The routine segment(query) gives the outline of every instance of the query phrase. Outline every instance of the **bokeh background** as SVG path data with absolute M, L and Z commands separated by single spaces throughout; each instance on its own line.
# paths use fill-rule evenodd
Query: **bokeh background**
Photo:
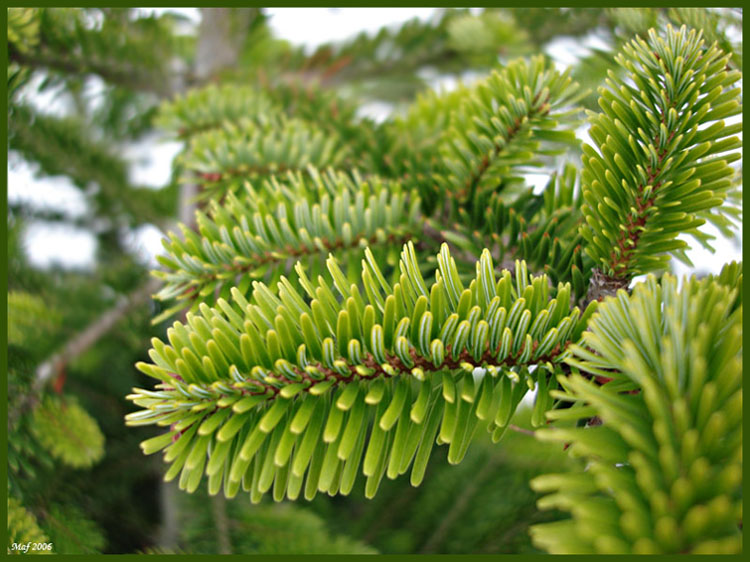
M 529 525 L 559 516 L 538 510 L 528 479 L 566 460 L 563 454 L 521 433 L 510 433 L 498 447 L 481 435 L 461 466 L 449 466 L 440 453 L 430 464 L 424 485 L 413 489 L 406 478 L 385 482 L 375 500 L 364 500 L 361 488 L 345 498 L 318 497 L 312 502 L 251 505 L 248 498 L 209 498 L 203 490 L 190 497 L 163 483 L 161 459 L 142 455 L 137 445 L 154 431 L 124 427 L 123 418 L 132 408 L 124 399 L 132 387 L 149 384 L 132 366 L 145 358 L 149 337 L 163 335 L 167 324 L 150 322 L 162 310 L 147 297 L 157 286 L 148 278 L 165 233 L 180 216 L 182 201 L 174 160 L 184 147 L 153 124 L 160 102 L 187 86 L 171 82 L 191 68 L 203 9 L 13 9 L 8 12 L 9 63 L 8 124 L 8 503 L 10 536 L 52 542 L 57 553 L 212 552 L 254 553 L 319 552 L 446 553 L 534 553 L 526 532 Z M 618 46 L 635 34 L 666 21 L 711 22 L 718 41 L 734 51 L 741 67 L 741 10 L 580 9 L 448 10 L 425 8 L 254 9 L 234 67 L 225 71 L 234 80 L 268 80 L 286 71 L 313 80 L 327 76 L 329 61 L 350 56 L 349 70 L 331 88 L 347 100 L 355 100 L 357 115 L 378 124 L 403 111 L 418 92 L 428 89 L 448 90 L 476 79 L 509 58 L 543 52 L 561 68 L 571 67 L 577 80 L 594 92 L 583 102 L 596 110 L 595 92 Z M 688 253 L 694 267 L 672 261 L 678 274 L 717 273 L 725 262 L 742 259 L 741 235 L 728 238 L 708 227 L 716 252 L 698 246 Z M 526 181 L 541 189 L 547 179 L 530 174 Z M 586 125 L 577 132 L 586 141 Z

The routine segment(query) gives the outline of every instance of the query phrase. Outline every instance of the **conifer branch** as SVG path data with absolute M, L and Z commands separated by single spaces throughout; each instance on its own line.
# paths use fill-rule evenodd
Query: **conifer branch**
M 574 345 L 567 363 L 577 371 L 560 381 L 565 391 L 552 393 L 573 403 L 573 407 L 548 413 L 549 420 L 585 420 L 594 410 L 602 423 L 589 427 L 554 427 L 536 432 L 540 439 L 569 444 L 573 454 L 585 461 L 567 472 L 540 476 L 531 482 L 534 489 L 548 494 L 537 503 L 541 509 L 557 508 L 572 513 L 572 519 L 534 526 L 531 530 L 535 543 L 554 553 L 694 553 L 739 552 L 741 548 L 742 456 L 742 308 L 739 304 L 736 263 L 716 278 L 684 280 L 680 289 L 675 278 L 667 274 L 658 283 L 653 276 L 635 287 L 632 296 L 621 292 L 616 299 L 607 299 L 592 317 L 581 345 Z
M 180 161 L 186 171 L 185 180 L 196 181 L 202 186 L 200 198 L 213 197 L 242 184 L 243 180 L 258 181 L 271 174 L 304 171 L 310 166 L 322 169 L 340 166 L 347 156 L 348 148 L 334 131 L 325 133 L 301 119 L 288 119 L 280 114 L 269 119 L 244 119 L 236 123 L 226 123 L 223 128 L 209 130 L 191 137 L 189 149 L 180 156 Z
M 160 97 L 166 97 L 170 95 L 169 82 L 157 77 L 158 73 L 149 73 L 144 75 L 142 65 L 123 65 L 123 61 L 118 61 L 116 65 L 109 61 L 80 60 L 42 51 L 35 53 L 22 52 L 14 48 L 13 44 L 9 44 L 8 59 L 16 64 L 27 67 L 54 71 L 76 76 L 96 75 L 110 84 L 133 90 L 155 94 Z
M 322 272 L 325 258 L 332 251 L 343 257 L 368 245 L 381 255 L 381 248 L 398 246 L 420 235 L 420 201 L 416 193 L 406 194 L 398 184 L 373 177 L 365 181 L 356 174 L 352 176 L 330 172 L 322 174 L 310 166 L 305 176 L 289 174 L 284 182 L 273 179 L 257 189 L 248 183 L 240 197 L 230 192 L 223 203 L 211 200 L 209 214 L 196 213 L 198 233 L 182 226 L 183 240 L 171 234 L 169 242 L 163 242 L 169 254 L 158 258 L 166 270 L 154 274 L 167 282 L 156 297 L 163 300 L 175 298 L 193 303 L 194 310 L 201 302 L 214 303 L 216 293 L 226 295 L 233 284 L 246 292 L 251 280 L 285 273 L 290 261 L 304 258 L 310 276 Z
M 540 157 L 560 152 L 556 145 L 575 144 L 575 134 L 566 128 L 575 124 L 576 110 L 570 108 L 581 95 L 576 84 L 568 76 L 548 67 L 543 58 L 537 57 L 529 61 L 521 60 L 513 61 L 500 71 L 496 71 L 470 91 L 452 117 L 450 127 L 441 144 L 441 151 L 447 172 L 444 176 L 438 176 L 444 194 L 454 206 L 482 209 L 485 193 L 498 191 L 513 180 L 518 168 L 538 166 L 542 161 Z
M 116 324 L 121 319 L 133 309 L 142 306 L 156 290 L 159 284 L 156 280 L 149 280 L 130 294 L 122 298 L 111 308 L 106 311 L 84 329 L 72 338 L 55 354 L 40 364 L 37 368 L 33 387 L 35 392 L 38 392 L 72 360 L 85 352 L 101 338 L 109 332 Z
M 201 480 L 204 467 L 209 475 L 209 489 L 218 492 L 223 481 L 225 495 L 232 497 L 251 462 L 292 468 L 295 478 L 302 479 L 312 459 L 305 452 L 291 458 L 294 442 L 311 454 L 315 441 L 299 442 L 315 411 L 320 424 L 325 420 L 324 442 L 332 444 L 320 473 L 311 465 L 305 497 L 330 489 L 337 462 L 349 463 L 343 491 L 351 489 L 367 443 L 363 472 L 368 478 L 367 495 L 373 495 L 384 472 L 391 478 L 406 471 L 417 454 L 411 479 L 420 481 L 432 446 L 429 438 L 421 455 L 416 451 L 424 433 L 440 429 L 440 441 L 450 444 L 449 461 L 458 462 L 464 455 L 479 420 L 486 420 L 499 440 L 525 391 L 536 384 L 539 389 L 534 424 L 549 405 L 548 375 L 565 357 L 568 344 L 578 339 L 595 305 L 580 314 L 579 308 L 570 309 L 570 285 L 558 287 L 557 298 L 549 301 L 546 277 L 530 278 L 524 263 L 516 263 L 516 284 L 506 270 L 497 282 L 489 252 L 485 251 L 476 266 L 477 277 L 465 290 L 446 245 L 440 252 L 435 284 L 427 288 L 411 243 L 402 251 L 399 282 L 390 287 L 371 252 L 366 251 L 362 269 L 365 295 L 348 282 L 332 256 L 327 264 L 341 303 L 321 277 L 316 288 L 298 265 L 299 282 L 311 300 L 309 305 L 283 277 L 276 297 L 261 283 L 255 283 L 250 302 L 234 288 L 232 304 L 219 299 L 215 310 L 203 305 L 200 316 L 188 314 L 188 327 L 176 322 L 168 332 L 171 347 L 154 339 L 153 364 L 138 363 L 139 370 L 162 381 L 156 392 L 137 388 L 128 398 L 146 409 L 127 416 L 129 425 L 171 425 L 169 432 L 143 443 L 144 451 L 151 453 L 166 447 L 166 460 L 174 462 L 167 478 L 181 474 L 181 486 L 193 491 Z M 274 472 L 266 472 L 250 496 L 256 502 L 274 483 Z M 295 497 L 300 491 L 295 480 L 292 488 L 274 484 L 274 498 Z M 205 449 L 213 439 L 222 452 L 206 460 Z M 311 440 L 323 426 L 310 425 Z M 234 446 L 240 457 L 224 457 Z M 259 449 L 268 434 L 271 440 L 267 449 Z M 538 366 L 531 376 L 528 366 Z
M 141 444 L 145 454 L 163 451 L 167 479 L 193 492 L 207 476 L 209 493 L 233 497 L 243 488 L 256 503 L 269 493 L 276 500 L 351 492 L 360 473 L 366 478 L 365 496 L 373 497 L 383 477 L 394 478 L 410 469 L 412 485 L 422 481 L 434 444 L 447 444 L 449 463 L 460 463 L 480 424 L 498 441 L 507 429 L 561 442 L 588 462 L 589 472 L 544 476 L 533 483 L 541 491 L 553 491 L 539 505 L 572 511 L 573 520 L 535 527 L 536 544 L 560 552 L 737 550 L 741 405 L 739 339 L 741 265 L 729 266 L 719 277 L 687 282 L 681 293 L 670 276 L 636 285 L 632 296 L 625 291 L 635 275 L 664 268 L 671 254 L 685 260 L 683 232 L 706 242 L 698 228 L 707 221 L 728 230 L 733 212 L 717 211 L 738 185 L 732 163 L 739 159 L 741 126 L 722 121 L 741 112 L 739 75 L 716 45 L 706 47 L 698 32 L 669 29 L 629 43 L 617 59 L 628 76 L 611 75 L 599 99 L 602 112 L 591 117 L 593 145 L 584 147 L 582 172 L 568 163 L 539 194 L 526 185 L 521 175 L 578 142 L 572 130 L 582 94 L 570 78 L 540 58 L 510 62 L 473 87 L 460 87 L 450 95 L 423 95 L 404 118 L 361 128 L 352 115 L 318 127 L 316 116 L 290 111 L 283 99 L 215 87 L 193 92 L 162 108 L 164 126 L 191 142 L 179 163 L 210 201 L 196 216 L 196 225 L 165 241 L 160 299 L 180 301 L 167 315 L 192 303 L 192 310 L 153 343 L 149 359 L 136 367 L 158 381 L 154 389 L 135 388 L 127 398 L 142 409 L 126 416 L 128 425 L 157 425 L 165 431 Z M 532 431 L 510 422 L 528 389 L 537 389 L 530 425 L 537 429 L 554 420 L 578 423 Z M 353 61 L 345 54 L 330 61 L 322 51 L 318 67 L 303 69 L 332 81 L 345 78 Z M 318 166 L 352 169 L 356 160 L 366 174 L 318 173 Z M 438 257 L 428 255 L 434 242 L 442 243 Z M 477 28 L 466 19 L 457 31 Z M 393 247 L 405 242 L 399 261 Z M 424 278 L 435 262 L 434 280 Z M 287 280 L 294 259 L 296 276 Z
M 628 79 L 613 77 L 601 91 L 600 104 L 603 112 L 592 117 L 591 137 L 597 145 L 584 147 L 583 194 L 585 201 L 582 210 L 587 221 L 580 231 L 588 242 L 587 252 L 605 277 L 616 278 L 621 286 L 635 275 L 663 268 L 671 253 L 679 256 L 688 244 L 676 238 L 681 232 L 693 233 L 708 220 L 724 227 L 729 220 L 713 210 L 723 203 L 734 184 L 731 163 L 739 158 L 740 140 L 732 135 L 741 131 L 742 125 L 726 125 L 723 119 L 740 113 L 739 88 L 733 88 L 741 73 L 727 68 L 729 56 L 714 46 L 705 46 L 700 33 L 668 26 L 664 39 L 651 30 L 647 40 L 635 39 L 615 58 L 628 72 Z

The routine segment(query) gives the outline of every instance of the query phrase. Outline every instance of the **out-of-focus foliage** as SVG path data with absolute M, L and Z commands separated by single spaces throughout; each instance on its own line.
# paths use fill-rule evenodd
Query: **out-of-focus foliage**
M 8 541 L 7 554 L 27 554 L 14 547 L 14 545 L 20 545 L 26 548 L 28 543 L 48 543 L 49 540 L 37 523 L 34 517 L 14 497 L 8 496 Z M 37 553 L 41 554 L 53 554 L 45 549 Z
M 460 465 L 451 465 L 442 454 L 437 453 L 429 466 L 424 482 L 418 487 L 412 487 L 406 477 L 383 482 L 377 496 L 364 505 L 357 497 L 363 490 L 357 485 L 351 495 L 334 504 L 318 497 L 312 504 L 312 509 L 327 518 L 338 522 L 341 531 L 374 545 L 382 554 L 402 553 L 489 554 L 517 553 L 522 554 L 537 553 L 528 534 L 528 526 L 546 520 L 556 520 L 560 514 L 552 511 L 540 512 L 535 504 L 538 497 L 524 482 L 547 471 L 558 470 L 569 463 L 566 452 L 557 444 L 548 444 L 532 440 L 528 436 L 512 431 L 507 432 L 500 446 L 491 444 L 487 432 L 477 432 L 473 445 Z M 528 407 L 522 407 L 513 422 L 528 428 L 532 411 Z
M 108 139 L 91 137 L 91 124 L 77 117 L 60 118 L 52 116 L 38 115 L 28 106 L 16 106 L 9 133 L 10 147 L 24 157 L 37 163 L 42 173 L 50 176 L 65 175 L 80 189 L 91 194 L 87 199 L 94 207 L 91 211 L 100 217 L 108 217 L 113 223 L 110 228 L 122 226 L 123 220 L 129 225 L 158 222 L 175 211 L 174 200 L 174 190 L 157 190 L 131 185 L 128 174 L 128 162 L 116 153 L 116 149 Z
M 35 48 L 39 42 L 39 11 L 33 8 L 8 8 L 7 33 L 8 42 L 21 52 L 27 52 Z
M 158 93 L 169 85 L 171 55 L 184 55 L 188 53 L 191 43 L 190 37 L 174 33 L 178 19 L 168 14 L 160 17 L 137 14 L 133 9 L 93 9 L 57 8 L 39 9 L 31 13 L 19 13 L 16 7 L 17 16 L 8 19 L 14 33 L 9 36 L 9 60 L 20 65 L 48 67 L 55 73 L 52 80 L 62 80 L 87 74 L 97 74 L 114 84 L 131 86 Z M 23 29 L 19 20 L 31 20 Z
M 210 497 L 203 491 L 190 496 L 181 496 L 180 544 L 183 550 L 197 554 L 214 554 L 220 551 L 225 544 L 229 552 L 256 555 L 295 555 L 377 554 L 376 550 L 341 533 L 341 528 L 328 523 L 309 509 L 289 503 L 253 505 L 247 499 L 228 502 Z
M 97 525 L 83 514 L 81 510 L 73 505 L 64 505 L 54 504 L 45 512 L 44 527 L 49 537 L 49 541 L 53 543 L 55 554 L 99 554 L 106 545 L 106 539 Z
M 74 401 L 69 398 L 56 399 L 50 396 L 40 404 L 35 407 L 31 422 L 34 434 L 42 445 L 48 450 L 51 455 L 65 464 L 75 467 L 88 467 L 100 460 L 104 452 L 104 437 L 93 418 Z
M 158 258 L 165 270 L 156 274 L 166 282 L 156 297 L 163 300 L 176 299 L 193 303 L 191 310 L 196 312 L 201 302 L 213 302 L 212 295 L 227 299 L 233 287 L 245 294 L 250 292 L 252 280 L 270 276 L 271 284 L 292 270 L 278 271 L 278 265 L 305 258 L 307 276 L 314 278 L 326 272 L 325 252 L 336 249 L 340 257 L 345 253 L 358 254 L 364 246 L 370 245 L 377 261 L 392 259 L 395 252 L 391 246 L 381 251 L 378 246 L 388 247 L 394 240 L 408 241 L 417 238 L 421 226 L 420 201 L 415 192 L 405 194 L 397 183 L 384 181 L 374 176 L 365 181 L 356 173 L 353 178 L 342 173 L 320 173 L 315 167 L 307 166 L 304 173 L 287 173 L 257 188 L 245 181 L 243 193 L 226 195 L 227 205 L 220 205 L 214 200 L 209 203 L 207 215 L 201 212 L 195 217 L 199 231 L 211 244 L 202 243 L 192 231 L 183 229 L 184 240 L 173 235 L 163 244 L 169 255 Z M 295 229 L 288 223 L 291 217 L 295 218 Z M 357 216 L 366 207 L 367 216 Z M 196 278 L 195 269 L 200 268 L 201 275 Z M 353 197 L 355 208 L 348 206 Z M 370 191 L 365 197 L 361 189 Z
M 59 328 L 60 322 L 60 315 L 50 309 L 39 296 L 24 292 L 16 291 L 9 291 L 8 296 L 8 333 L 7 341 L 9 345 L 21 345 L 34 339 L 36 344 L 45 347 L 43 342 L 39 342 L 39 338 L 49 337 L 50 332 Z

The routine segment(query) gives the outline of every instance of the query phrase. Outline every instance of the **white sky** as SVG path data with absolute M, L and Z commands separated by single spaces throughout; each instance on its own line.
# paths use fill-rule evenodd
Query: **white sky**
M 435 8 L 270 8 L 271 24 L 277 35 L 294 43 L 304 45 L 309 52 L 322 43 L 345 39 L 362 31 L 373 33 L 383 26 L 396 25 L 415 17 L 426 20 L 435 15 Z M 64 177 L 34 179 L 34 169 L 25 162 L 11 154 L 8 165 L 8 201 L 25 202 L 43 208 L 63 211 L 73 218 L 86 213 L 86 202 L 81 192 Z M 25 242 L 31 262 L 39 266 L 47 266 L 54 263 L 73 268 L 92 266 L 96 247 L 95 238 L 85 230 L 39 222 L 29 226 Z M 159 188 L 167 184 L 170 176 L 172 159 L 180 150 L 180 143 L 150 140 L 127 148 L 125 155 L 132 162 L 131 177 L 133 183 Z M 688 254 L 700 271 L 717 273 L 725 262 L 742 259 L 740 242 L 718 241 L 716 255 L 698 247 Z M 161 251 L 161 232 L 150 224 L 126 235 L 126 242 L 145 262 L 155 265 L 154 255 Z M 547 50 L 560 67 L 569 65 L 586 52 L 585 47 L 601 46 L 593 36 L 582 42 L 565 38 L 554 41 Z M 59 114 L 63 109 L 53 91 L 32 101 L 46 111 Z M 147 7 L 144 12 L 172 10 L 183 14 L 195 23 L 199 20 L 198 8 L 168 9 Z M 367 114 L 382 119 L 388 108 L 386 104 L 373 104 L 364 109 Z M 455 81 L 436 78 L 432 83 L 446 89 L 455 85 Z M 692 272 L 685 266 L 675 261 L 676 271 L 681 274 Z M 533 184 L 541 184 L 546 178 L 530 178 Z M 97 89 L 94 81 L 91 87 Z

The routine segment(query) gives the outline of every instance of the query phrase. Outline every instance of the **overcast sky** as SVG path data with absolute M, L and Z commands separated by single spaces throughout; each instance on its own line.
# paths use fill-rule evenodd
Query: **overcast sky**
M 271 25 L 278 36 L 303 45 L 310 51 L 322 43 L 344 39 L 361 31 L 375 32 L 385 25 L 395 25 L 415 17 L 425 20 L 435 15 L 435 8 L 272 8 L 266 10 L 271 16 Z M 28 228 L 25 242 L 32 263 L 42 266 L 57 263 L 70 267 L 86 267 L 92 265 L 95 249 L 95 238 L 87 231 L 60 224 L 32 223 Z M 80 191 L 64 177 L 34 179 L 35 169 L 11 154 L 8 165 L 8 195 L 10 201 L 25 201 L 36 206 L 63 211 L 72 217 L 81 216 L 86 212 L 86 202 Z M 131 175 L 132 183 L 162 188 L 169 180 L 172 160 L 181 147 L 178 143 L 157 143 L 149 141 L 130 147 L 126 154 L 132 163 Z M 721 240 L 717 244 L 717 254 L 712 254 L 700 247 L 689 254 L 699 271 L 716 272 L 728 261 L 741 259 L 741 247 L 738 241 Z M 146 225 L 130 236 L 128 241 L 145 261 L 154 264 L 153 256 L 161 250 L 162 233 L 154 227 Z M 585 50 L 580 41 L 560 39 L 547 51 L 562 66 L 572 64 Z M 61 110 L 52 93 L 33 101 L 53 113 Z M 195 22 L 199 20 L 198 8 L 175 9 Z M 676 271 L 681 274 L 691 272 L 690 268 L 676 262 Z M 368 108 L 368 114 L 376 113 L 385 111 L 381 105 Z M 450 86 L 452 81 L 441 81 L 441 87 Z M 150 8 L 143 12 L 167 10 Z

